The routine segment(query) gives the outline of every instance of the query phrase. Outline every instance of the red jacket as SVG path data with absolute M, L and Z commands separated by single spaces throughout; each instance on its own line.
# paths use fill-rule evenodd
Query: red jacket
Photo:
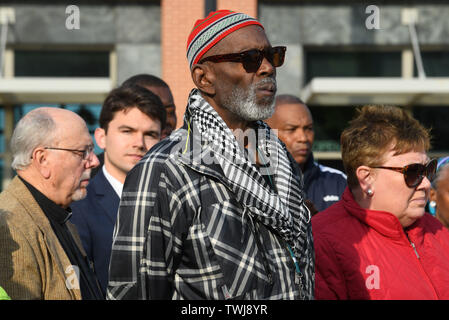
M 403 229 L 398 219 L 392 213 L 362 209 L 355 201 L 350 190 L 346 188 L 341 201 L 312 217 L 312 226 L 316 255 L 316 299 L 449 299 L 449 231 L 436 219 L 427 213 L 408 228 Z

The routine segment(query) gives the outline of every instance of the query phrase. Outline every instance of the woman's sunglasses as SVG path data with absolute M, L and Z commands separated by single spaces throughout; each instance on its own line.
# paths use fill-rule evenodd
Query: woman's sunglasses
M 408 187 L 413 188 L 421 184 L 422 181 L 426 176 L 431 183 L 434 178 L 437 167 L 437 159 L 433 159 L 426 165 L 421 164 L 417 163 L 408 165 L 403 167 L 386 167 L 382 166 L 374 167 L 372 168 L 376 168 L 392 170 L 402 173 L 404 176 L 405 182 Z
M 273 67 L 280 67 L 284 62 L 286 47 L 284 46 L 278 46 L 262 50 L 254 49 L 246 51 L 239 53 L 233 53 L 220 55 L 216 55 L 203 58 L 197 63 L 202 63 L 208 61 L 217 63 L 222 62 L 241 62 L 246 72 L 251 73 L 255 72 L 259 69 L 264 57 L 271 63 Z

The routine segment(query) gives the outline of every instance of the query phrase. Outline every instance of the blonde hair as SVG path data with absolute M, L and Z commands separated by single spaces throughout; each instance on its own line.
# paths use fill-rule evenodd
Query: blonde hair
M 384 106 L 368 105 L 357 109 L 357 115 L 350 123 L 349 127 L 344 130 L 341 136 L 341 145 L 343 165 L 347 174 L 348 186 L 352 189 L 360 184 L 356 176 L 356 170 L 359 166 L 364 165 L 372 167 L 382 165 L 384 154 L 389 150 L 394 150 L 396 155 L 406 153 L 412 151 L 428 151 L 430 147 L 430 131 L 423 126 L 406 111 L 398 107 L 392 106 Z

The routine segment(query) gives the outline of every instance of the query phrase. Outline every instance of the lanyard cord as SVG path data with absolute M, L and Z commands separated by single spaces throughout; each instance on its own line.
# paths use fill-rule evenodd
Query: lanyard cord
M 299 269 L 299 264 L 295 256 L 293 251 L 288 243 L 287 242 L 287 246 L 289 250 L 291 256 L 294 262 L 296 271 L 299 274 L 301 274 L 300 267 Z
M 294 253 L 290 245 L 286 242 L 286 244 L 292 259 L 295 265 L 296 272 L 300 275 L 302 275 L 300 270 L 299 263 L 296 258 Z M 272 180 L 271 175 L 267 175 L 272 188 L 275 190 L 275 186 Z M 260 156 L 263 157 L 265 157 L 264 156 L 257 147 L 257 150 Z

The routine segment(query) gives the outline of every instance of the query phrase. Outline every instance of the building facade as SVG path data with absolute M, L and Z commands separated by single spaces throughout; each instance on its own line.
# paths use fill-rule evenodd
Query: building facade
M 427 126 L 433 128 L 433 156 L 449 154 L 449 124 L 449 1 L 378 1 L 376 5 L 365 1 L 255 0 L 174 0 L 106 1 L 32 1 L 2 1 L 0 8 L 1 39 L 0 44 L 0 122 L 1 179 L 3 188 L 14 175 L 10 167 L 9 141 L 15 123 L 28 111 L 38 106 L 47 105 L 69 108 L 83 116 L 92 132 L 96 128 L 102 101 L 109 91 L 134 74 L 149 73 L 162 77 L 170 86 L 173 92 L 178 116 L 178 127 L 181 126 L 188 94 L 193 86 L 185 54 L 187 37 L 195 21 L 215 9 L 229 9 L 247 13 L 260 19 L 272 44 L 288 46 L 285 64 L 277 70 L 278 93 L 289 93 L 299 95 L 310 107 L 315 121 L 316 141 L 314 148 L 316 156 L 319 160 L 340 168 L 339 136 L 357 107 L 369 103 L 393 104 L 405 107 Z

